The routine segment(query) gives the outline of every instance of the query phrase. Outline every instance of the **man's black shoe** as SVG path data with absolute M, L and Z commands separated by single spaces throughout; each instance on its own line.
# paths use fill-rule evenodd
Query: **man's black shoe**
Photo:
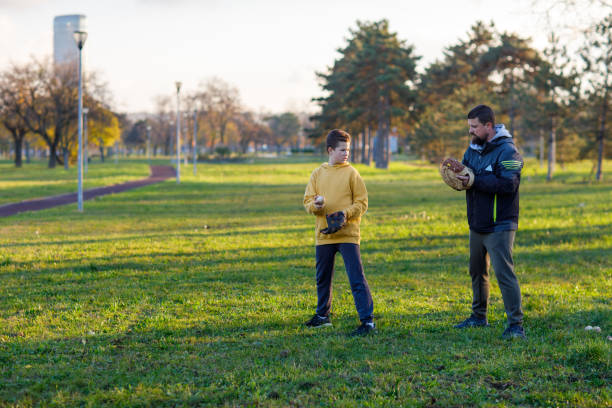
M 525 331 L 524 333 L 524 328 L 519 324 L 513 324 L 506 328 L 502 335 L 502 338 L 505 339 L 519 338 L 523 339 L 526 338 Z
M 471 316 L 460 323 L 454 326 L 454 328 L 463 329 L 463 328 L 476 327 L 489 327 L 489 325 L 486 319 L 480 319 L 471 315 L 473 316 Z
M 359 327 L 348 335 L 352 337 L 357 336 L 364 336 L 374 332 L 376 327 L 374 323 L 372 322 L 364 322 L 366 323 L 362 323 Z
M 319 316 L 320 315 L 315 314 L 310 320 L 305 323 L 306 326 L 312 328 L 318 328 L 332 326 L 331 320 L 327 316 L 323 317 Z

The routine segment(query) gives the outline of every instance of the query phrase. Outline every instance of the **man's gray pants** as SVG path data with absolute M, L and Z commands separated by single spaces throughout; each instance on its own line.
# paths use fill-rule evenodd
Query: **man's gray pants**
M 469 268 L 472 282 L 473 298 L 472 308 L 474 316 L 481 319 L 486 318 L 487 309 L 489 301 L 489 274 L 490 264 L 492 264 L 501 292 L 509 324 L 522 324 L 523 317 L 520 288 L 514 270 L 512 254 L 514 240 L 516 231 L 502 231 L 483 234 L 470 230 L 469 240 L 470 248 L 470 257 Z

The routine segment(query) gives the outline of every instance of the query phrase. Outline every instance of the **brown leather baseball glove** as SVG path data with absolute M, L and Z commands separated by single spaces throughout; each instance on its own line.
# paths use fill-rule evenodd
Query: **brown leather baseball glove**
M 441 163 L 439 171 L 444 182 L 452 188 L 458 191 L 469 189 L 472 185 L 474 181 L 474 174 L 472 170 L 455 159 L 451 158 L 447 158 Z M 466 186 L 464 186 L 462 180 L 457 178 L 458 175 L 465 176 L 470 176 Z

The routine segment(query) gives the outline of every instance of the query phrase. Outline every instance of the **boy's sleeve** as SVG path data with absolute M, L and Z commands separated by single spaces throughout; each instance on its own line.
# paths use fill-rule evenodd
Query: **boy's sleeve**
M 314 205 L 314 198 L 317 194 L 316 185 L 317 174 L 316 170 L 312 172 L 310 179 L 306 188 L 303 201 L 306 211 L 310 214 L 316 215 L 320 215 L 324 214 L 324 208 L 317 209 Z
M 353 197 L 353 204 L 344 210 L 346 215 L 347 220 L 358 217 L 362 215 L 367 211 L 368 205 L 368 195 L 367 191 L 364 181 L 356 170 L 351 179 L 351 189 Z

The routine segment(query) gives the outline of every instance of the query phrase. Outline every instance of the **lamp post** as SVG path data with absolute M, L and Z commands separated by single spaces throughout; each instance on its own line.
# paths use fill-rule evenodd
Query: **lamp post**
M 196 166 L 197 158 L 197 111 L 198 110 L 194 109 L 193 114 L 193 122 L 194 122 L 192 147 L 193 153 L 193 171 L 194 177 L 196 174 L 196 170 L 197 170 Z
M 78 61 L 78 211 L 83 212 L 83 157 L 82 153 L 83 147 L 83 118 L 82 83 L 82 49 L 87 38 L 87 32 L 83 31 L 74 31 L 73 35 L 77 46 L 79 50 Z
M 84 140 L 85 138 L 84 145 L 84 174 L 87 175 L 88 169 L 88 128 L 87 117 L 89 110 L 86 106 L 83 109 L 83 126 Z
M 184 119 L 183 140 L 183 145 L 182 150 L 184 163 L 185 167 L 188 165 L 188 149 L 187 145 L 188 133 L 188 124 L 189 116 L 188 112 L 184 112 Z
M 176 151 L 177 157 L 176 166 L 177 164 L 176 171 L 176 176 L 177 184 L 181 183 L 180 182 L 180 99 L 179 94 L 182 83 L 179 81 L 175 82 L 177 93 L 177 101 L 176 124 Z
M 147 125 L 146 129 L 147 133 L 147 158 L 150 166 L 151 156 L 150 148 L 151 142 L 150 137 L 151 127 L 150 125 Z

